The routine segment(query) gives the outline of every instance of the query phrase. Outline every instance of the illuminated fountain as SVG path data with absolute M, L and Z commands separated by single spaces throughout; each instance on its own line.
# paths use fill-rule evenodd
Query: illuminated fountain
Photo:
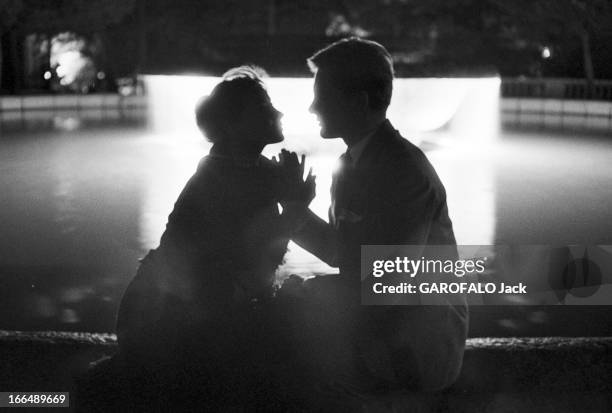
M 479 79 L 395 79 L 392 103 L 388 111 L 389 119 L 402 135 L 419 145 L 426 151 L 447 189 L 449 207 L 458 242 L 465 244 L 491 244 L 494 238 L 494 194 L 490 155 L 495 149 L 499 126 L 499 78 Z M 150 175 L 149 193 L 145 197 L 141 227 L 143 244 L 155 245 L 161 234 L 174 201 L 184 184 L 195 169 L 198 161 L 211 147 L 202 137 L 195 124 L 194 108 L 198 98 L 209 93 L 220 79 L 213 77 L 185 76 L 144 76 L 149 103 L 149 125 L 152 130 L 147 144 L 163 145 L 174 161 L 171 167 L 166 165 Z M 264 155 L 271 156 L 283 148 L 306 154 L 317 178 L 317 196 L 310 207 L 322 217 L 326 217 L 330 198 L 331 173 L 337 158 L 346 148 L 341 140 L 321 141 L 315 116 L 308 111 L 313 95 L 311 78 L 271 78 L 266 81 L 274 105 L 284 113 L 282 123 L 286 139 L 283 143 L 267 146 Z M 318 263 L 295 245 L 290 245 L 291 252 L 286 260 L 292 272 L 304 271 L 304 265 L 311 271 L 329 271 L 327 267 Z

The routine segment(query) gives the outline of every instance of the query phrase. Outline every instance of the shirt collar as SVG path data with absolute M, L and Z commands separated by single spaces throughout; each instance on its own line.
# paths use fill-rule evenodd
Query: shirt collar
M 346 152 L 349 156 L 350 161 L 352 166 L 356 165 L 363 152 L 373 137 L 378 131 L 384 122 L 380 126 L 376 128 L 352 146 L 348 147 Z

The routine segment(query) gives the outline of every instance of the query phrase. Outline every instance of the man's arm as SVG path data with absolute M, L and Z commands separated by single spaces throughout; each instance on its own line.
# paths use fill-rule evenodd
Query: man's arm
M 370 210 L 362 222 L 364 237 L 368 244 L 391 245 L 425 245 L 428 241 L 435 212 L 437 195 L 429 180 L 417 171 L 406 170 L 400 166 L 388 169 L 393 171 L 393 179 L 381 182 L 376 193 L 370 196 Z
M 394 242 L 403 244 L 424 245 L 428 242 L 432 223 L 434 218 L 437 199 L 437 195 L 430 181 L 421 174 L 400 174 L 396 179 L 395 187 L 387 201 L 386 212 L 382 217 L 382 227 L 395 232 Z
M 337 232 L 331 225 L 310 210 L 302 205 L 286 205 L 282 214 L 287 214 L 293 217 L 297 223 L 291 237 L 294 242 L 320 259 L 330 266 L 334 267 L 338 267 L 337 238 Z
M 284 184 L 284 192 L 281 201 L 285 222 L 291 230 L 291 239 L 303 248 L 332 267 L 338 267 L 337 238 L 336 230 L 332 226 L 312 212 L 308 207 L 315 195 L 315 177 L 312 173 L 312 167 L 304 180 L 305 157 L 303 154 L 300 161 L 295 153 L 282 149 L 277 161 L 276 156 L 272 160 L 282 172 L 281 177 Z

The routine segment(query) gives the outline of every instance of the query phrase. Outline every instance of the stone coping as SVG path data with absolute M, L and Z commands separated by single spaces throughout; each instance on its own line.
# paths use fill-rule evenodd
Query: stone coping
M 480 350 L 527 351 L 541 350 L 546 351 L 580 349 L 584 351 L 612 351 L 612 337 L 486 337 L 482 338 L 469 338 L 466 343 L 466 351 Z M 37 343 L 53 345 L 84 345 L 107 346 L 113 347 L 117 345 L 116 334 L 108 333 L 75 332 L 53 331 L 28 331 L 0 330 L 0 343 L 21 342 Z
M 417 395 L 403 392 L 376 396 L 373 402 L 376 407 L 362 410 L 369 412 L 425 411 L 430 412 L 508 412 L 513 411 L 547 413 L 612 411 L 612 337 L 523 337 L 503 338 L 468 338 L 461 375 L 452 387 L 436 394 Z M 75 379 L 84 373 L 92 362 L 116 353 L 116 335 L 108 333 L 41 331 L 12 331 L 0 330 L 0 387 L 4 391 L 68 391 L 73 395 L 76 390 Z M 417 405 L 425 407 L 415 409 Z

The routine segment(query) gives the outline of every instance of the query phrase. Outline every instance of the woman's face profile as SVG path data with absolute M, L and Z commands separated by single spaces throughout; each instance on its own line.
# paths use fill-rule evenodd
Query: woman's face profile
M 249 96 L 245 96 L 246 101 L 244 109 L 239 117 L 237 126 L 242 139 L 259 142 L 265 144 L 277 143 L 284 140 L 282 129 L 281 120 L 283 114 L 274 107 L 267 92 L 263 89 L 255 93 L 250 93 Z

